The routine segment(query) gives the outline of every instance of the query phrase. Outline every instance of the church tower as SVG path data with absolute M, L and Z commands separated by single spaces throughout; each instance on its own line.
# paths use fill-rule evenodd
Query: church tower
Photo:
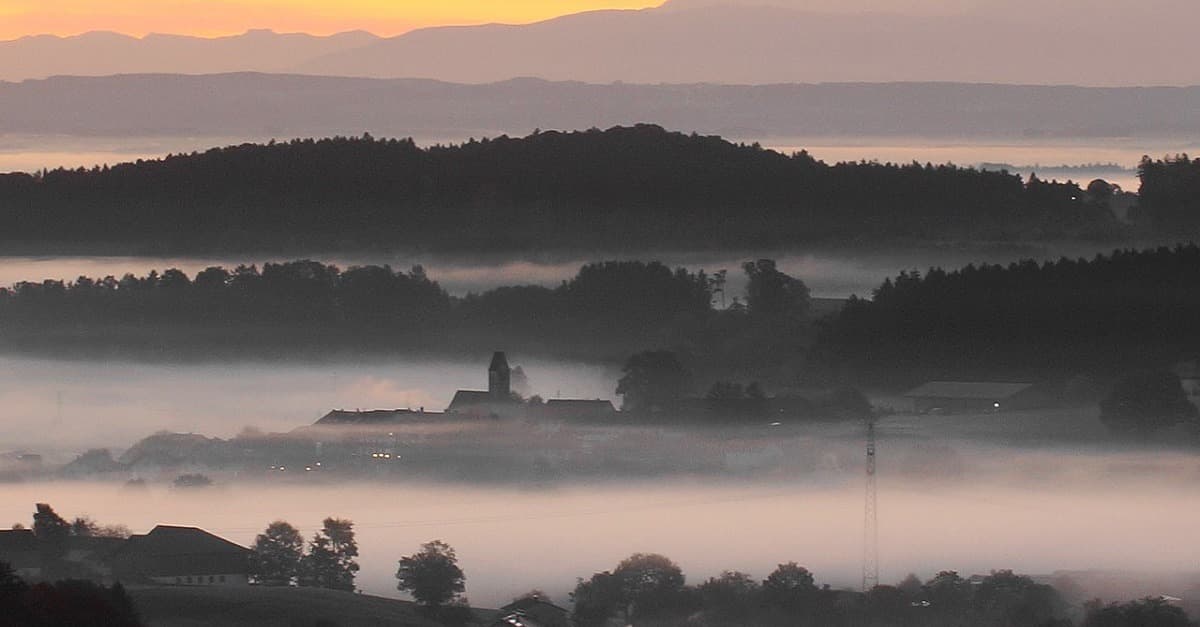
M 489 367 L 488 392 L 492 400 L 501 401 L 508 401 L 511 397 L 511 371 L 504 352 L 496 351 L 493 356 Z

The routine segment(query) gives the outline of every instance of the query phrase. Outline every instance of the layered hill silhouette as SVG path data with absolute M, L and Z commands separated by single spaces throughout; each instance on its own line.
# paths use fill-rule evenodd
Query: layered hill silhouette
M 482 85 L 455 84 L 421 79 L 372 79 L 240 73 L 217 75 L 130 75 L 110 77 L 64 77 L 0 85 L 0 134 L 115 136 L 174 136 L 282 138 L 370 133 L 385 136 L 439 138 L 525 134 L 537 128 L 585 129 L 650 121 L 673 128 L 734 137 L 893 136 L 956 137 L 1184 137 L 1200 135 L 1200 88 L 1101 88 L 935 83 L 844 84 L 793 84 L 758 86 L 593 84 L 520 79 Z
M 1072 183 L 1051 183 L 1006 173 L 934 165 L 825 164 L 804 153 L 786 155 L 709 136 L 672 133 L 654 125 L 563 133 L 555 131 L 420 149 L 413 141 L 339 138 L 241 146 L 101 168 L 0 175 L 0 233 L 11 242 L 84 245 L 152 246 L 167 250 L 263 250 L 272 245 L 298 250 L 346 250 L 372 247 L 483 251 L 724 247 L 730 250 L 792 246 L 807 242 L 853 239 L 1009 240 L 1106 236 L 1116 225 L 1112 212 Z
M 213 38 L 155 34 L 137 38 L 110 32 L 93 32 L 71 37 L 41 35 L 0 42 L 0 80 L 16 81 L 60 75 L 91 76 L 136 73 L 173 73 L 200 74 L 245 71 L 275 72 L 288 70 L 299 62 L 346 49 L 361 47 L 378 40 L 373 34 L 359 31 L 321 37 L 304 34 L 281 34 L 266 30 L 253 30 L 237 36 Z
M 788 0 L 674 0 L 656 9 L 585 12 L 527 25 L 491 25 L 429 28 L 382 40 L 357 32 L 326 38 L 258 32 L 212 40 L 166 36 L 135 39 L 100 33 L 65 39 L 38 37 L 0 43 L 0 79 L 11 80 L 60 74 L 93 75 L 134 72 L 283 71 L 322 75 L 433 79 L 481 84 L 523 77 L 592 82 L 679 83 L 729 83 L 938 81 L 1098 85 L 1188 85 L 1200 83 L 1200 65 L 1180 61 L 1192 58 L 1193 25 L 1200 22 L 1200 5 L 1190 0 L 1148 0 L 1133 5 L 1107 0 L 1064 0 L 1051 4 L 1029 0 L 973 3 L 967 8 L 899 12 L 883 2 L 864 0 L 839 11 L 839 3 L 814 4 Z

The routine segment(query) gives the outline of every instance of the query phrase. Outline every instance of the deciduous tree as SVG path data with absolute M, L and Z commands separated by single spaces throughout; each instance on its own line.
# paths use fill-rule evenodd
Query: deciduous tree
M 458 565 L 456 553 L 451 546 L 439 539 L 423 544 L 419 552 L 401 559 L 396 576 L 399 590 L 411 593 L 418 603 L 428 607 L 441 607 L 453 601 L 465 591 L 465 575 Z

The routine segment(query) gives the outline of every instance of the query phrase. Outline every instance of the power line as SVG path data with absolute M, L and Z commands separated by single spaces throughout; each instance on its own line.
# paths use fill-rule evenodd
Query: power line
M 878 586 L 879 580 L 878 532 L 876 474 L 876 443 L 874 418 L 867 418 L 866 460 L 863 553 L 862 576 L 862 590 L 867 592 Z

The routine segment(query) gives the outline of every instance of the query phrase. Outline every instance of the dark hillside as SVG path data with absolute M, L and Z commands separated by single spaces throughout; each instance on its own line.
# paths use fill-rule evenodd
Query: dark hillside
M 1089 259 L 1066 259 L 1043 263 L 1025 261 L 1007 265 L 971 265 L 952 271 L 905 272 L 879 286 L 871 300 L 852 299 L 823 333 L 814 348 L 817 364 L 861 376 L 888 378 L 969 380 L 974 377 L 1026 379 L 1050 376 L 1111 375 L 1139 368 L 1168 368 L 1200 353 L 1200 247 L 1190 245 L 1139 251 L 1119 251 Z
M 566 133 L 552 132 L 420 149 L 412 141 L 339 138 L 238 146 L 90 170 L 58 170 L 36 175 L 0 175 L 0 232 L 7 241 L 109 246 L 115 250 L 188 252 L 281 249 L 411 248 L 466 251 L 659 248 L 663 247 L 760 249 L 819 241 L 872 241 L 1058 238 L 1111 233 L 1112 213 L 1087 199 L 1077 185 L 1023 180 L 1012 174 L 946 166 L 863 163 L 825 164 L 804 153 L 786 155 L 713 137 L 672 133 L 653 125 Z
M 420 615 L 414 603 L 392 599 L 325 589 L 251 586 L 238 588 L 198 587 L 130 587 L 129 591 L 146 623 L 151 627 L 334 627 L 435 627 L 439 624 Z

